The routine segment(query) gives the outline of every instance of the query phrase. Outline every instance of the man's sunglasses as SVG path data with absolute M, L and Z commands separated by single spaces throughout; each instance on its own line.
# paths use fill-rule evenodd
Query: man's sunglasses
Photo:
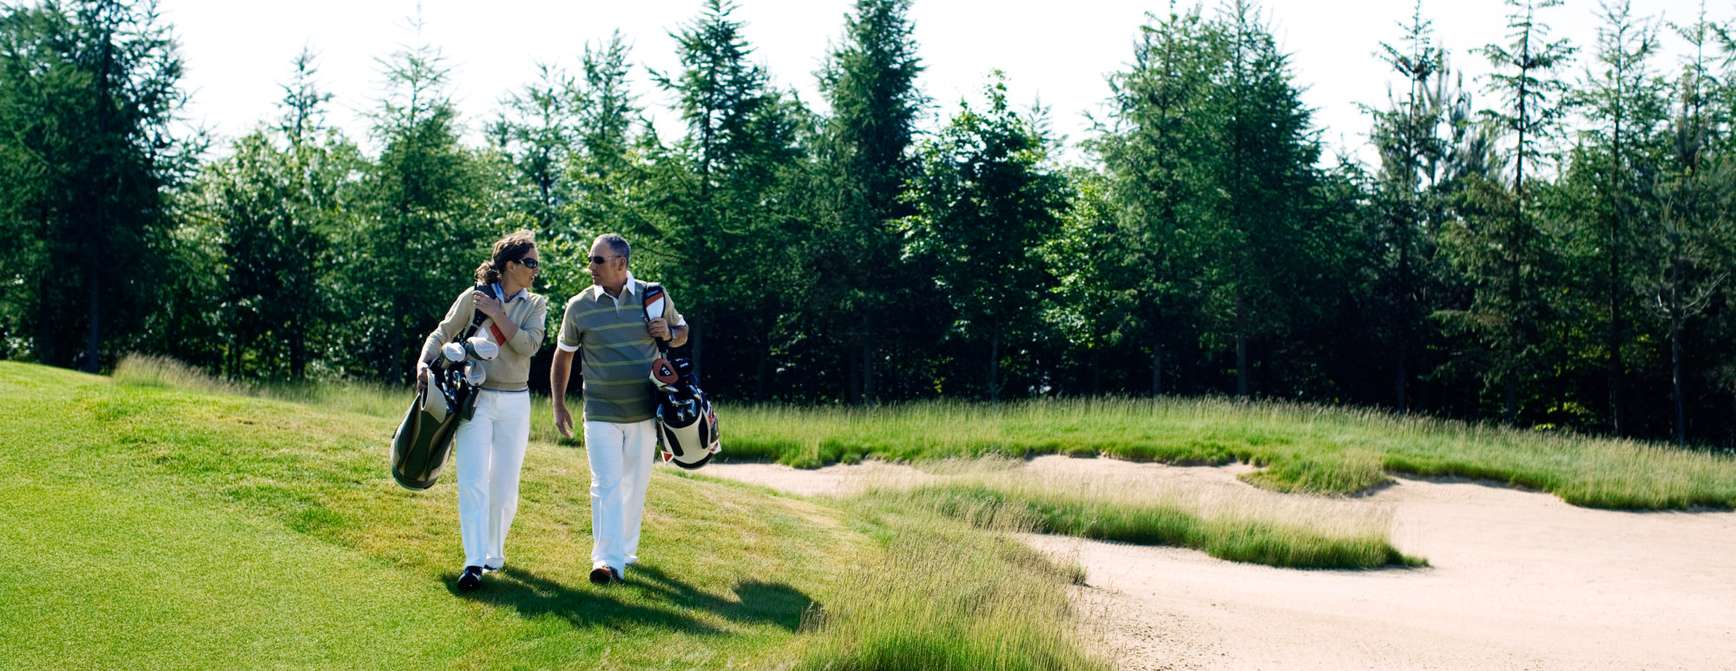
M 604 263 L 609 259 L 614 258 L 618 258 L 618 256 L 605 256 L 593 255 L 588 257 L 591 265 L 600 265 Z

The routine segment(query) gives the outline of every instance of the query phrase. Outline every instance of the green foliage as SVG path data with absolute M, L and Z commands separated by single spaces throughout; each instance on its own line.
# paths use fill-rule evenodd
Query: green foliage
M 516 225 L 519 221 L 491 219 L 486 198 L 499 191 L 500 171 L 492 170 L 485 157 L 461 145 L 456 111 L 445 90 L 449 71 L 437 49 L 422 46 L 404 49 L 382 63 L 389 87 L 374 116 L 373 135 L 382 148 L 364 179 L 367 199 L 351 238 L 341 241 L 351 253 L 345 255 L 340 307 L 347 321 L 341 340 L 347 368 L 381 381 L 408 382 L 423 339 L 456 296 L 472 283 L 472 271 L 487 255 L 487 246 L 497 234 Z
M 248 385 L 342 380 L 402 384 L 415 346 L 470 276 L 490 239 L 509 228 L 535 228 L 546 262 L 539 288 L 558 304 L 590 284 L 583 258 L 595 234 L 619 231 L 634 242 L 634 274 L 666 283 L 694 328 L 689 348 L 717 399 L 870 403 L 940 397 L 1031 397 L 1098 393 L 1227 394 L 1381 406 L 1461 418 L 1501 417 L 1518 425 L 1736 446 L 1736 293 L 1730 213 L 1736 84 L 1731 27 L 1701 14 L 1668 30 L 1609 0 L 1580 75 L 1539 17 L 1557 3 L 1512 0 L 1506 38 L 1479 51 L 1494 71 L 1469 84 L 1419 6 L 1372 55 L 1390 66 L 1391 94 L 1369 113 L 1372 163 L 1321 155 L 1320 137 L 1359 137 L 1357 131 L 1317 128 L 1260 6 L 1242 0 L 1204 11 L 1170 5 L 1129 30 L 1134 42 L 1087 137 L 1070 147 L 1045 134 L 1041 115 L 997 111 L 1005 94 L 931 124 L 909 0 L 857 0 L 815 74 L 823 100 L 810 109 L 756 54 L 731 2 L 712 0 L 673 33 L 677 67 L 651 76 L 681 122 L 659 133 L 631 86 L 637 66 L 620 33 L 529 73 L 470 147 L 447 91 L 446 66 L 432 45 L 408 47 L 381 59 L 386 83 L 365 148 L 328 128 L 311 54 L 298 56 L 277 115 L 205 157 L 202 138 L 178 133 L 180 60 L 152 2 L 57 0 L 0 8 L 0 278 L 0 356 L 100 369 L 128 350 L 167 355 Z M 1670 45 L 1687 46 L 1677 64 L 1654 62 Z
M 186 98 L 180 87 L 182 64 L 167 26 L 158 21 L 154 4 L 103 0 L 75 0 L 5 8 L 0 16 L 0 164 L 0 212 L 8 239 L 25 241 L 5 252 L 7 296 L 0 303 L 6 338 L 28 337 L 28 353 L 39 361 L 93 371 L 112 360 L 115 343 L 138 339 L 139 327 L 161 295 L 174 241 L 166 196 L 182 179 L 200 150 L 198 141 L 177 134 L 174 121 Z
M 1023 339 L 1031 337 L 1019 328 L 1034 322 L 1040 308 L 1037 298 L 1050 283 L 1048 266 L 1035 253 L 1056 230 L 1067 198 L 1065 177 L 1049 164 L 1050 141 L 1042 131 L 1040 118 L 1025 117 L 1009 108 L 1004 80 L 997 74 L 985 89 L 986 107 L 979 114 L 966 101 L 943 129 L 921 146 L 915 200 L 916 214 L 905 222 L 906 253 L 934 271 L 936 290 L 945 293 L 955 313 L 954 336 L 987 354 L 987 374 L 981 387 L 990 400 L 1000 397 L 1002 359 Z
M 819 74 L 819 85 L 831 109 L 814 146 L 815 164 L 808 189 L 818 221 L 804 257 L 806 275 L 828 277 L 813 284 L 799 306 L 801 318 L 845 337 L 834 343 L 809 345 L 824 367 L 844 368 L 845 396 L 855 402 L 873 401 L 884 375 L 875 362 L 885 354 L 905 359 L 924 356 L 920 348 L 899 348 L 904 335 L 913 331 L 911 314 L 891 307 L 922 302 L 923 293 L 913 285 L 884 279 L 918 270 L 902 254 L 895 221 L 912 211 L 906 195 L 916 167 L 913 149 L 918 119 L 928 101 L 915 85 L 923 69 L 916 52 L 908 0 L 859 0 L 846 20 L 844 41 L 832 51 Z

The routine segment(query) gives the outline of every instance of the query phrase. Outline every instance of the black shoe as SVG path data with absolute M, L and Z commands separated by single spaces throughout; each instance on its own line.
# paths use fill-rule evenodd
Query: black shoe
M 624 583 L 624 575 L 622 570 L 616 569 L 610 566 L 609 570 L 613 581 L 619 583 Z
M 504 565 L 500 566 L 496 566 L 482 565 L 482 572 L 485 574 L 498 572 L 503 571 Z
M 616 578 L 616 574 L 613 569 L 605 566 L 599 566 L 590 571 L 589 578 L 590 582 L 597 585 L 606 585 Z
M 459 590 L 467 592 L 472 591 L 480 587 L 482 578 L 482 567 L 476 566 L 466 566 L 462 574 L 457 583 Z

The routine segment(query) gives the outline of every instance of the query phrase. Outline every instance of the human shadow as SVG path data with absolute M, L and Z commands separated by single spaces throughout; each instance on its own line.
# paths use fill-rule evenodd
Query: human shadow
M 449 591 L 458 597 L 497 606 L 513 608 L 528 619 L 544 615 L 554 615 L 565 619 L 576 627 L 607 627 L 618 630 L 633 626 L 649 626 L 703 635 L 715 635 L 725 633 L 715 627 L 699 621 L 675 608 L 665 608 L 625 602 L 614 592 L 589 586 L 573 587 L 551 580 L 525 569 L 509 566 L 485 580 L 482 588 L 469 592 L 459 590 L 454 576 L 445 581 Z
M 752 580 L 739 582 L 732 587 L 733 599 L 701 590 L 664 572 L 656 567 L 640 564 L 628 569 L 627 586 L 641 590 L 679 609 L 703 609 L 733 622 L 750 623 L 769 623 L 793 632 L 801 626 L 802 617 L 815 603 L 808 595 L 786 584 Z

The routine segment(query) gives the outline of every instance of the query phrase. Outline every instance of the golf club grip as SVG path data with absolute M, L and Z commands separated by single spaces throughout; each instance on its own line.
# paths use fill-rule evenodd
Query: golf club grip
M 478 329 L 488 317 L 478 309 L 473 309 L 473 315 L 470 326 L 471 333 L 466 333 L 465 338 Z M 493 294 L 492 286 L 479 284 L 473 287 L 473 291 L 481 292 L 496 298 Z

